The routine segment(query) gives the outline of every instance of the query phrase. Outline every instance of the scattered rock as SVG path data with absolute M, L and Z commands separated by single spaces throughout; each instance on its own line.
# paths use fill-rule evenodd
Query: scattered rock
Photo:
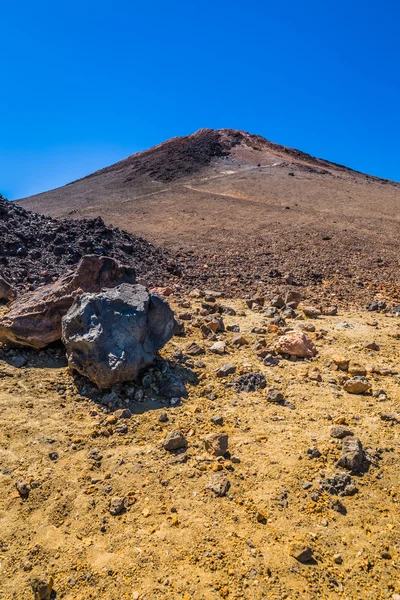
M 275 296 L 271 301 L 271 306 L 276 308 L 281 309 L 285 306 L 285 302 L 283 298 L 282 297 L 278 295 L 279 296 Z
M 17 490 L 21 497 L 21 498 L 25 499 L 28 498 L 29 494 L 31 490 L 31 487 L 28 481 L 19 479 L 21 480 L 17 480 L 16 484 L 15 485 Z
M 141 285 L 123 284 L 113 289 L 108 289 L 98 294 L 84 294 L 76 297 L 72 306 L 62 321 L 62 338 L 66 348 L 69 366 L 90 379 L 101 389 L 108 388 L 117 383 L 133 380 L 144 367 L 152 363 L 157 353 L 173 335 L 174 325 L 173 313 L 167 302 L 157 295 L 152 295 Z
M 370 384 L 367 378 L 363 376 L 355 376 L 348 380 L 342 385 L 345 391 L 351 394 L 362 394 L 370 390 Z
M 393 414 L 383 413 L 380 416 L 383 421 L 387 421 L 393 423 L 399 424 L 400 422 L 400 414 L 392 413 Z
M 303 331 L 290 331 L 278 339 L 276 349 L 279 353 L 292 355 L 297 357 L 310 358 L 316 355 L 317 351 L 313 342 Z
M 214 425 L 221 426 L 223 425 L 223 417 L 219 415 L 215 415 L 217 416 L 212 416 L 210 420 Z
M 225 497 L 230 488 L 230 483 L 228 479 L 223 475 L 215 474 L 209 480 L 206 486 L 206 489 L 212 491 L 216 496 L 221 497 Z
M 303 310 L 304 315 L 309 318 L 316 318 L 322 314 L 320 309 L 317 308 L 312 306 L 304 306 L 302 310 Z
M 325 478 L 320 481 L 319 489 L 322 491 L 325 491 L 332 495 L 345 496 L 351 496 L 357 493 L 357 488 L 354 483 L 351 477 L 348 473 L 341 472 Z
M 355 435 L 351 432 L 351 430 L 344 426 L 338 425 L 336 425 L 331 428 L 330 432 L 330 436 L 334 438 L 343 439 L 346 437 Z
M 275 403 L 283 403 L 284 401 L 284 396 L 282 392 L 273 388 L 271 388 L 268 392 L 266 398 L 268 402 Z
M 198 356 L 204 354 L 205 354 L 205 350 L 201 347 L 195 342 L 191 342 L 187 347 L 186 346 L 185 353 L 191 356 Z
M 34 595 L 34 600 L 50 600 L 53 588 L 54 583 L 53 581 L 53 577 L 49 577 L 37 578 L 32 579 L 30 583 L 31 583 L 31 587 Z
M 293 308 L 297 308 L 299 303 L 302 301 L 302 297 L 300 293 L 295 291 L 288 291 L 285 296 L 285 305 L 291 304 Z
M 174 451 L 188 447 L 187 446 L 187 441 L 185 437 L 181 431 L 177 430 L 173 430 L 173 431 L 169 433 L 166 437 L 163 442 L 163 446 L 165 450 L 170 451 Z
M 356 474 L 361 472 L 363 468 L 364 454 L 361 442 L 357 437 L 346 437 L 343 439 L 342 452 L 341 456 L 337 462 L 337 466 L 343 467 L 351 472 Z
M 246 303 L 249 309 L 251 309 L 255 307 L 253 306 L 259 307 L 263 307 L 265 302 L 265 298 L 263 297 L 256 297 L 258 298 L 254 298 L 246 300 Z
M 123 497 L 115 497 L 111 499 L 109 506 L 109 511 L 111 515 L 116 516 L 120 514 L 125 510 L 126 506 L 126 499 Z
M 219 342 L 216 342 L 209 348 L 211 352 L 215 353 L 216 354 L 222 355 L 224 354 L 226 350 L 226 346 L 225 342 L 221 341 L 217 341 Z
M 234 374 L 236 371 L 236 366 L 231 364 L 223 364 L 216 372 L 216 376 L 222 378 L 226 377 L 231 374 Z
M 219 433 L 217 434 L 211 434 L 206 437 L 204 441 L 205 448 L 208 453 L 217 456 L 224 456 L 228 450 L 228 435 L 224 433 Z
M 334 554 L 333 559 L 335 563 L 336 564 L 341 565 L 343 563 L 343 559 L 341 555 L 339 553 L 335 553 L 337 554 Z
M 289 547 L 289 555 L 296 559 L 299 563 L 306 563 L 311 561 L 313 553 L 311 548 L 307 546 L 300 542 L 293 542 Z
M 260 373 L 252 372 L 250 373 L 244 374 L 237 378 L 233 386 L 234 390 L 238 392 L 254 392 L 260 389 L 264 389 L 266 386 L 266 381 L 265 377 Z
M 326 316 L 336 316 L 338 313 L 338 307 L 334 305 L 330 306 L 329 306 L 323 309 L 323 314 Z
M 345 358 L 345 357 L 337 355 L 336 355 L 332 357 L 333 361 L 340 370 L 347 372 L 348 368 L 349 368 L 350 360 Z
M 321 453 L 317 447 L 315 446 L 308 448 L 306 452 L 310 459 L 314 459 L 319 458 L 321 457 Z

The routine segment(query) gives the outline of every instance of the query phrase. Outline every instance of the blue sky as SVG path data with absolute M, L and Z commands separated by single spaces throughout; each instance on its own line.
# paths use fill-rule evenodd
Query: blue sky
M 396 0 L 334 0 L 327 2 L 308 0 L 213 1 L 191 2 L 180 0 L 138 2 L 134 0 L 70 0 L 66 2 L 19 0 L 12 2 L 0 0 L 1 36 L 0 71 L 2 84 L 0 98 L 0 192 L 11 200 L 59 186 L 175 135 L 185 135 L 203 127 L 244 129 L 272 140 L 378 176 L 400 180 L 399 142 L 400 134 L 400 44 L 399 39 L 400 3 Z

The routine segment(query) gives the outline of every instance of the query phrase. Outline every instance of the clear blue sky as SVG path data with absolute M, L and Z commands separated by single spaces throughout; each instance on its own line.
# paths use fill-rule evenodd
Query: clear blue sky
M 0 192 L 13 199 L 56 187 L 176 135 L 186 135 L 202 127 L 243 129 L 275 141 L 383 177 L 400 180 L 399 140 L 400 136 L 400 45 L 399 38 L 400 4 L 397 0 L 294 0 L 200 1 L 70 0 L 63 2 L 44 0 L 0 0 L 1 30 L 0 74 L 2 84 L 0 98 Z

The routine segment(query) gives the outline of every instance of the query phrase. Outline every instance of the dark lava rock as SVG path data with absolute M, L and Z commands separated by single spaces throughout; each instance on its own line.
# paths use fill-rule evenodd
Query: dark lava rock
M 30 212 L 13 202 L 8 201 L 0 195 L 0 260 L 1 276 L 7 280 L 11 286 L 21 290 L 25 288 L 34 289 L 57 278 L 74 265 L 85 255 L 92 254 L 111 257 L 135 269 L 139 278 L 144 278 L 149 286 L 161 285 L 169 280 L 172 273 L 180 274 L 181 268 L 167 251 L 157 248 L 142 238 L 105 224 L 101 218 L 91 219 L 59 221 L 45 216 Z
M 238 392 L 254 392 L 260 389 L 264 389 L 266 386 L 266 380 L 264 376 L 260 373 L 253 372 L 251 373 L 245 374 L 237 378 L 233 386 L 234 390 Z
M 337 473 L 320 481 L 319 487 L 321 491 L 325 491 L 332 495 L 345 496 L 349 496 L 354 495 L 358 491 L 350 475 L 346 473 Z

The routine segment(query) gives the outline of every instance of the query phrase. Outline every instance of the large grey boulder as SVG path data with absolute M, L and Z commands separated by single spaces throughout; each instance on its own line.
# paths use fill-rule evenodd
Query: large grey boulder
M 75 296 L 84 292 L 98 292 L 105 288 L 114 287 L 122 283 L 135 283 L 136 279 L 134 269 L 119 263 L 112 258 L 93 255 L 87 255 L 82 258 L 74 271 L 70 271 L 55 282 L 41 287 L 34 291 L 20 296 L 12 303 L 9 311 L 0 321 L 0 342 L 8 346 L 25 346 L 40 349 L 61 338 L 61 320 L 73 303 Z
M 174 314 L 167 301 L 156 294 L 152 294 L 142 285 L 123 284 L 113 289 L 109 289 L 97 294 L 83 294 L 76 297 L 72 306 L 62 320 L 62 340 L 66 348 L 69 366 L 90 379 L 101 389 L 109 388 L 114 384 L 134 379 L 138 372 L 153 361 L 157 353 L 174 334 Z

